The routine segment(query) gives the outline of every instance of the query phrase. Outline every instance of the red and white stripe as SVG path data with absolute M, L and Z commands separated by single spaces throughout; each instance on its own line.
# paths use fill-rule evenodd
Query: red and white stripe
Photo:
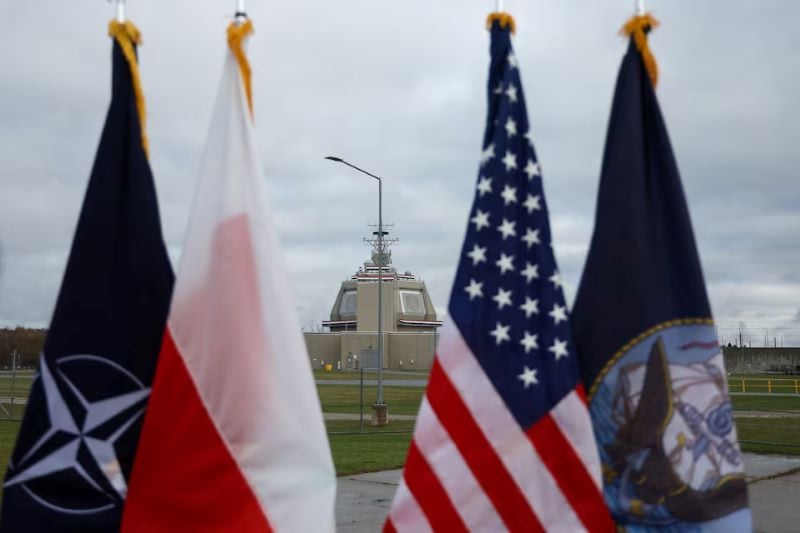
M 157 531 L 334 531 L 335 475 L 316 389 L 283 264 L 265 189 L 240 72 L 233 55 L 228 53 L 176 283 L 165 337 L 124 510 L 123 531 Z
M 585 399 L 580 388 L 567 395 L 554 409 L 525 432 L 514 419 L 450 318 L 445 322 L 425 397 L 418 418 L 404 473 L 385 526 L 385 531 L 576 531 L 614 531 L 614 526 L 603 500 L 600 465 Z

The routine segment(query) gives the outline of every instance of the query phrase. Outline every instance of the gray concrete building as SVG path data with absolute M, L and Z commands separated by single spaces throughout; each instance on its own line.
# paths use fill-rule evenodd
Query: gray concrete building
M 325 332 L 306 332 L 304 336 L 313 368 L 321 368 L 325 365 L 332 365 L 333 369 L 377 368 L 378 324 L 378 289 L 383 291 L 383 314 L 384 368 L 412 370 L 416 369 L 427 370 L 432 366 L 437 337 L 436 332 L 442 323 L 437 318 L 433 303 L 424 282 L 409 271 L 400 274 L 393 265 L 389 249 L 384 249 L 381 281 L 378 280 L 377 251 L 374 247 L 372 256 L 358 271 L 342 282 L 330 313 L 330 319 L 322 322 Z

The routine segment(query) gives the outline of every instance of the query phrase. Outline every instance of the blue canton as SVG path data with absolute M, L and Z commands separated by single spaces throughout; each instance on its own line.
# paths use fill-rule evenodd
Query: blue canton
M 496 21 L 491 31 L 491 61 L 488 89 L 488 116 L 475 198 L 449 305 L 449 312 L 466 342 L 521 427 L 525 430 L 547 413 L 578 384 L 578 371 L 561 282 L 551 243 L 551 236 L 539 165 L 533 145 L 517 61 L 512 48 L 509 29 L 502 29 Z

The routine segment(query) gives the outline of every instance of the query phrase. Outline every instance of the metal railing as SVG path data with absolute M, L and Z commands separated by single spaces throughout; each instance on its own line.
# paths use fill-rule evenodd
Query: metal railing
M 729 377 L 728 382 L 730 393 L 754 393 L 783 394 L 800 395 L 800 379 L 784 378 L 767 378 L 745 377 Z

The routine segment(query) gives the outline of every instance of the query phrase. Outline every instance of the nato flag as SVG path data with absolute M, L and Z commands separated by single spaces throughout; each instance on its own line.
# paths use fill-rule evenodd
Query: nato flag
M 572 315 L 572 326 L 604 473 L 604 496 L 615 520 L 628 531 L 749 531 L 751 522 L 739 448 L 723 366 L 687 208 L 676 163 L 646 63 L 648 23 L 631 40 L 618 77 L 602 167 L 594 233 Z
M 58 531 L 118 531 L 143 414 L 149 394 L 166 319 L 174 278 L 162 236 L 154 184 L 143 144 L 130 67 L 117 41 L 113 48 L 113 82 L 111 102 L 39 368 L 5 480 L 0 529 L 5 532 Z

